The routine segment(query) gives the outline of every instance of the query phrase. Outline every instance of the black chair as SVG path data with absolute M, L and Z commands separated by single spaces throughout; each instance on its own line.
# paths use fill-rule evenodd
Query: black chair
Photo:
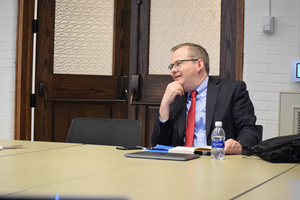
M 137 146 L 141 145 L 142 122 L 140 120 L 120 119 L 115 119 L 93 118 L 74 118 L 71 124 L 66 142 L 71 143 L 95 144 L 102 145 L 125 146 Z
M 263 126 L 261 125 L 255 125 L 258 130 L 259 134 L 259 141 L 262 141 L 263 133 Z

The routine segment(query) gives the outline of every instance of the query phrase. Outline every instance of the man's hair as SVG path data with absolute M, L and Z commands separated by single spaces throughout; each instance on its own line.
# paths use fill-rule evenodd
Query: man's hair
M 205 69 L 208 75 L 210 70 L 209 65 L 209 56 L 206 50 L 200 45 L 193 43 L 182 43 L 172 48 L 171 51 L 174 52 L 178 49 L 182 47 L 188 46 L 189 54 L 189 55 L 191 58 L 192 59 L 202 59 L 204 61 Z

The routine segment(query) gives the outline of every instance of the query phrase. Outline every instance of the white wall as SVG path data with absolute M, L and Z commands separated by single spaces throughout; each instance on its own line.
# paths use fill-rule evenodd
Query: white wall
M 262 22 L 263 16 L 269 16 L 269 0 L 245 0 L 245 25 L 244 48 L 244 70 L 243 79 L 247 84 L 256 113 L 258 119 L 256 123 L 264 125 L 264 139 L 277 136 L 278 120 L 278 100 L 279 92 L 284 90 L 295 91 L 300 89 L 300 83 L 292 82 L 292 60 L 300 60 L 299 52 L 300 34 L 300 0 L 271 0 L 271 14 L 275 19 L 273 34 L 264 34 Z
M 17 11 L 18 0 L 0 0 L 0 139 L 14 139 L 14 105 L 15 83 L 15 74 L 16 40 Z
M 291 66 L 292 60 L 300 60 L 300 43 L 300 0 L 271 0 L 271 15 L 275 17 L 275 26 L 274 33 L 269 35 L 262 33 L 262 19 L 269 14 L 269 0 L 245 0 L 245 25 L 244 48 L 244 70 L 243 79 L 247 84 L 250 96 L 254 104 L 257 117 L 257 123 L 264 125 L 264 139 L 277 136 L 278 116 L 278 92 L 284 90 L 300 91 L 300 83 L 291 82 Z M 15 67 L 16 29 L 17 17 L 17 0 L 0 0 L 0 139 L 13 139 L 14 113 Z

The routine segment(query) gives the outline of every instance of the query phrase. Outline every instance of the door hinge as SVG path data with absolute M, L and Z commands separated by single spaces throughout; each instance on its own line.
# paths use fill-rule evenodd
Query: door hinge
M 30 99 L 30 107 L 36 107 L 36 94 L 31 94 Z
M 37 33 L 38 29 L 38 20 L 35 20 L 34 18 L 33 23 L 33 33 Z

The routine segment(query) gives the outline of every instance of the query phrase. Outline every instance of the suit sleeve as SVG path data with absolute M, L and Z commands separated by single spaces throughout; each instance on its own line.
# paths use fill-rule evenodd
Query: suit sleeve
M 240 140 L 246 148 L 250 148 L 258 143 L 259 139 L 259 135 L 258 131 L 255 126 L 256 118 L 254 111 L 254 107 L 251 101 L 247 90 L 246 89 L 246 84 L 242 81 L 241 81 L 237 88 L 234 98 L 232 112 L 233 110 L 233 117 L 234 123 L 236 128 L 237 136 L 236 140 Z
M 172 127 L 169 120 L 164 123 L 160 122 L 159 115 L 158 115 L 155 121 L 154 125 L 154 129 L 152 134 L 151 143 L 152 141 L 152 146 L 156 146 L 157 144 L 161 144 L 171 146 L 172 140 Z

